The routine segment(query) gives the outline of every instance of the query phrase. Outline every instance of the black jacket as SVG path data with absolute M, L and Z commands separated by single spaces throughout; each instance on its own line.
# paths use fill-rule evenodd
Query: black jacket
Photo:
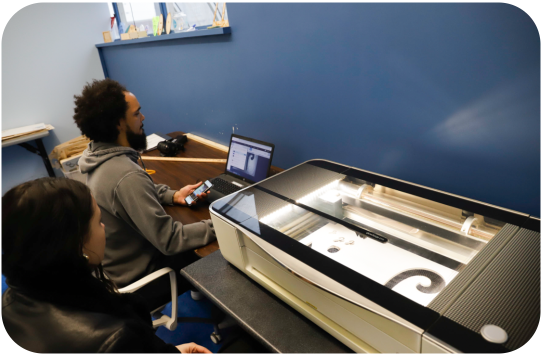
M 147 308 L 141 299 L 136 295 L 123 295 L 123 307 L 114 315 L 71 306 L 63 306 L 37 299 L 10 287 L 4 294 L 2 298 L 2 317 L 6 331 L 18 345 L 27 350 L 39 353 L 60 353 L 64 352 L 75 353 L 106 352 L 156 353 L 174 352 L 179 353 L 176 347 L 166 343 L 155 335 Z M 81 300 L 87 302 L 90 300 Z

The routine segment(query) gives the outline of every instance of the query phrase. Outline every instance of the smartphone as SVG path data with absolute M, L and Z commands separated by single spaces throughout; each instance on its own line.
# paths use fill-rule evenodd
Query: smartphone
M 207 180 L 195 190 L 195 191 L 185 198 L 185 203 L 186 201 L 187 205 L 191 205 L 194 201 L 198 200 L 198 199 L 197 195 L 206 192 L 213 186 L 211 182 Z

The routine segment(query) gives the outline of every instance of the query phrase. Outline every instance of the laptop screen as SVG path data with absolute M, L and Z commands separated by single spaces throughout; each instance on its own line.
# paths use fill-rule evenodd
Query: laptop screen
M 234 175 L 250 182 L 258 182 L 266 178 L 272 159 L 274 145 L 248 138 L 235 135 L 232 135 L 230 144 L 229 153 L 226 169 L 226 174 Z

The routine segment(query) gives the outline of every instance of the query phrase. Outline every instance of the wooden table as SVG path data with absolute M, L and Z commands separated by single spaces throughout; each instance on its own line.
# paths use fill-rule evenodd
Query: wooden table
M 171 189 L 179 189 L 185 186 L 216 177 L 225 171 L 225 163 L 193 163 L 165 161 L 149 161 L 145 160 L 145 165 L 147 169 L 155 170 L 157 172 L 151 175 L 155 183 L 168 185 Z M 164 206 L 166 211 L 175 221 L 179 221 L 184 224 L 188 224 L 197 222 L 210 218 L 209 205 L 208 201 L 198 201 L 195 206 L 189 207 L 176 205 L 174 206 Z M 176 156 L 190 158 L 202 158 L 227 159 L 227 153 L 223 151 L 208 146 L 199 142 L 190 139 L 184 144 L 185 150 L 181 152 Z M 202 248 L 196 249 L 196 253 L 201 257 L 206 256 L 220 248 L 216 241 Z M 156 149 L 142 154 L 145 156 L 160 156 L 160 152 Z M 269 169 L 272 175 L 284 170 L 273 166 Z M 167 134 L 173 138 L 186 133 L 179 131 Z

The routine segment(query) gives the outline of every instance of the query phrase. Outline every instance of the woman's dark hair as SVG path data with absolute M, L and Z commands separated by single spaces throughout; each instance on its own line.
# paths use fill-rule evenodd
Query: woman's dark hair
M 127 91 L 125 87 L 116 81 L 111 79 L 106 79 L 102 80 L 94 80 L 91 84 L 87 83 L 80 96 L 74 95 L 76 105 L 73 118 L 83 135 L 96 142 L 114 142 L 117 138 L 119 134 L 117 126 L 120 120 L 125 117 L 128 106 L 124 94 Z
M 90 230 L 90 222 L 94 212 L 94 203 L 89 188 L 81 182 L 63 178 L 42 178 L 18 185 L 7 192 L 2 198 L 2 271 L 9 285 L 35 297 L 53 302 L 65 304 L 76 304 L 80 295 L 92 296 L 112 305 L 118 297 L 115 285 L 105 277 L 101 266 L 92 268 L 83 254 L 82 249 Z

